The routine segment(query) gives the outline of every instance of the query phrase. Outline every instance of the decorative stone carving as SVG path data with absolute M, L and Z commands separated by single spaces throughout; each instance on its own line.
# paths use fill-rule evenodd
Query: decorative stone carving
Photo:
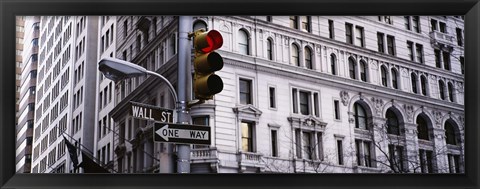
M 349 96 L 348 92 L 344 91 L 341 91 L 340 94 L 341 100 L 344 106 L 347 106 L 348 104 Z
M 383 99 L 376 98 L 372 97 L 371 100 L 374 104 L 374 107 L 376 111 L 377 115 L 377 116 L 381 116 L 382 112 L 382 108 L 383 104 L 384 104 Z
M 355 118 L 349 118 L 349 120 L 348 120 L 350 124 L 353 124 L 355 120 L 353 119 Z
M 404 108 L 407 116 L 406 116 L 408 121 L 411 122 L 412 122 L 413 118 L 413 113 L 414 109 L 412 105 L 408 105 L 404 104 Z
M 403 77 L 407 77 L 408 76 L 408 72 L 407 69 L 403 68 L 401 68 L 401 73 Z
M 465 124 L 465 119 L 461 114 L 460 116 L 459 114 L 458 119 L 460 122 L 459 124 L 462 126 Z
M 436 125 L 442 124 L 441 123 L 442 117 L 442 113 L 439 111 L 433 111 L 434 116 Z
M 377 70 L 378 69 L 377 65 L 377 61 L 372 60 L 370 61 L 371 67 L 373 70 Z
M 436 80 L 436 76 L 434 75 L 430 75 L 430 80 L 435 81 Z

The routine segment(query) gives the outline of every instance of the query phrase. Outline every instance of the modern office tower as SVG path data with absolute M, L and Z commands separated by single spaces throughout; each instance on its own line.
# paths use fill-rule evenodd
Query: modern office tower
M 463 18 L 455 16 L 364 16 L 360 17 L 302 16 L 207 16 L 193 17 L 192 30 L 199 28 L 219 30 L 224 39 L 223 46 L 217 51 L 224 59 L 224 68 L 216 73 L 223 79 L 224 89 L 211 100 L 190 109 L 191 119 L 194 124 L 210 125 L 213 141 L 208 146 L 192 145 L 191 160 L 191 172 L 245 173 L 253 172 L 318 173 L 458 173 L 464 171 L 464 75 Z M 115 106 L 110 113 L 113 119 L 115 131 L 120 136 L 114 135 L 114 167 L 117 172 L 156 172 L 170 169 L 173 163 L 165 164 L 171 154 L 167 145 L 152 142 L 152 121 L 134 118 L 130 115 L 129 102 L 133 101 L 173 109 L 174 103 L 165 84 L 152 76 L 127 79 L 115 84 Z M 176 86 L 177 74 L 177 33 L 178 17 L 150 16 L 119 16 L 117 20 L 116 57 L 139 65 L 163 75 Z
M 16 19 L 16 84 L 17 88 L 16 95 L 16 153 L 16 173 L 28 173 L 30 172 L 32 144 L 33 122 L 35 98 L 36 71 L 38 47 L 38 18 L 19 16 Z M 25 44 L 24 41 L 28 41 Z
M 95 137 L 94 152 L 96 152 L 95 156 L 98 161 L 98 163 L 112 172 L 113 168 L 113 138 L 116 133 L 113 132 L 113 122 L 108 114 L 114 106 L 113 99 L 115 83 L 111 80 L 105 78 L 101 72 L 98 72 L 97 77 L 96 95 L 97 101 L 95 108 Z M 116 33 L 117 29 L 116 24 L 116 16 L 99 16 L 98 49 L 97 47 L 98 54 L 98 58 L 97 62 L 106 57 L 115 57 L 116 51 Z
M 92 16 L 41 16 L 40 24 L 39 56 L 36 101 L 33 147 L 32 173 L 73 172 L 84 172 L 83 168 L 74 169 L 75 164 L 68 155 L 65 138 L 77 148 L 78 161 L 82 163 L 86 156 L 79 151 L 84 151 L 88 157 L 94 157 L 94 130 L 96 114 L 95 110 L 96 102 L 97 67 L 98 27 L 98 17 Z

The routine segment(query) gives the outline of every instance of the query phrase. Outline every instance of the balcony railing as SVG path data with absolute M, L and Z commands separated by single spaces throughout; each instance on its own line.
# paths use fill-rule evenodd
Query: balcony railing
M 442 33 L 438 31 L 432 31 L 431 33 L 430 31 L 431 44 L 440 43 L 448 45 L 454 45 L 454 40 L 455 42 L 454 36 L 450 35 L 446 33 Z
M 215 162 L 218 160 L 218 152 L 216 148 L 201 148 L 199 149 L 191 149 L 191 162 L 194 163 Z
M 251 152 L 239 152 L 238 157 L 238 161 L 241 166 L 250 167 L 263 168 L 265 167 L 265 163 L 263 160 L 263 155 L 259 153 Z

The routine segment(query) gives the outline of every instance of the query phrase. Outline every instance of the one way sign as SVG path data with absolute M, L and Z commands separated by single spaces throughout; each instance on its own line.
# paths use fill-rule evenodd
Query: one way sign
M 206 126 L 192 125 L 181 124 L 161 123 L 155 123 L 154 132 L 155 133 L 154 137 L 154 141 L 157 142 L 183 143 L 186 144 L 199 144 L 210 145 L 211 137 L 210 127 Z

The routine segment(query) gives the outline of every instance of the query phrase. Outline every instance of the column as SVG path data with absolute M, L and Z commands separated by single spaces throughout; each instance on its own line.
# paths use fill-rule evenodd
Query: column
M 437 173 L 449 173 L 448 157 L 447 155 L 448 151 L 447 151 L 445 131 L 446 130 L 442 129 L 441 125 L 436 125 L 436 126 L 433 130 L 434 137 L 433 142 L 434 140 L 434 156 L 433 154 L 434 160 L 434 170 L 436 166 Z
M 406 167 L 411 173 L 415 172 L 417 173 L 421 172 L 421 169 L 419 169 L 420 165 L 419 160 L 420 162 L 420 159 L 418 155 L 418 143 L 417 128 L 417 124 L 413 123 L 404 123 L 405 130 L 406 144 L 405 148 L 406 150 L 406 155 L 407 159 L 405 160 L 407 163 L 407 167 Z

